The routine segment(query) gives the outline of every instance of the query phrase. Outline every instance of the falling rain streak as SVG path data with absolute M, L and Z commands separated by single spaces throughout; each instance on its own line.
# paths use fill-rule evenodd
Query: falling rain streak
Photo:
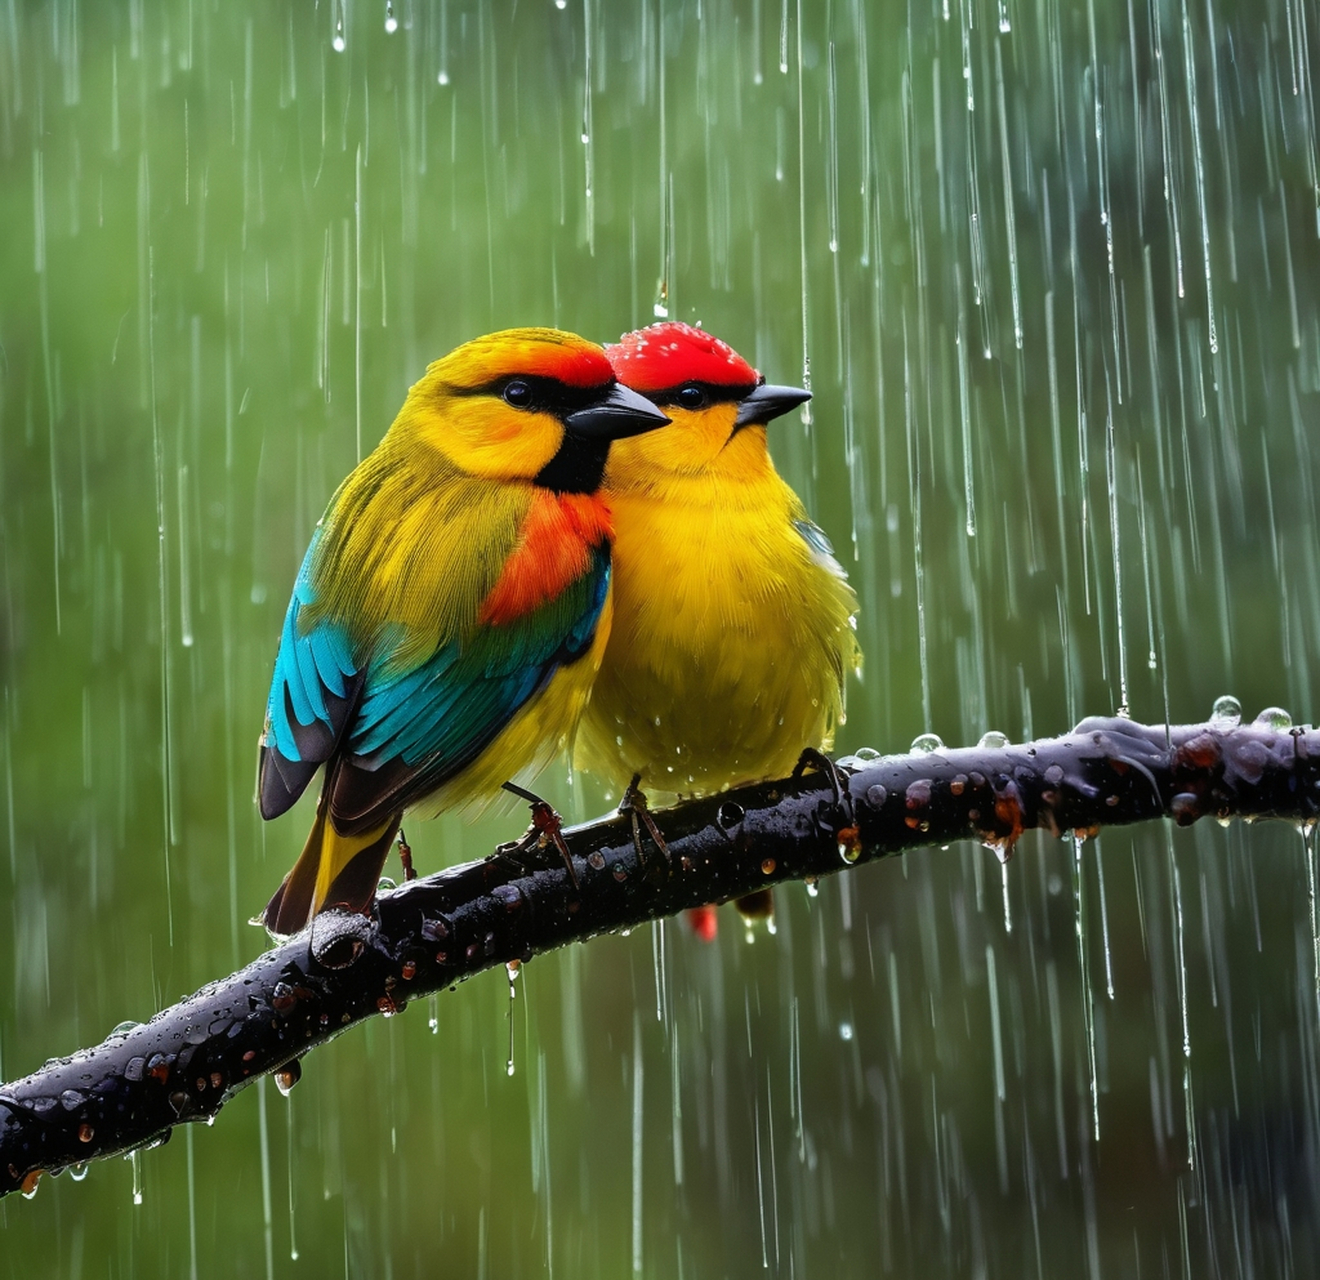
M 700 323 L 747 354 L 769 382 L 809 382 L 811 409 L 767 431 L 776 466 L 830 538 L 860 597 L 861 676 L 849 676 L 839 751 L 998 747 L 1102 714 L 1230 725 L 1260 712 L 1285 749 L 1290 725 L 1314 720 L 1320 652 L 1320 321 L 1319 20 L 1298 0 L 1265 3 L 783 0 L 330 1 L 322 6 L 51 1 L 0 7 L 0 175 L 9 218 L 0 251 L 0 877 L 11 944 L 0 947 L 2 1073 L 17 1076 L 246 962 L 267 940 L 248 923 L 302 847 L 311 807 L 264 825 L 249 802 L 255 747 L 288 593 L 317 520 L 342 477 L 371 450 L 430 359 L 492 327 L 553 323 L 604 341 L 655 317 Z M 487 975 L 352 1032 L 231 1100 L 207 1134 L 30 1186 L 34 1200 L 4 1207 L 5 1254 L 31 1274 L 206 1272 L 211 1258 L 260 1276 L 295 1254 L 310 1274 L 410 1274 L 429 1263 L 470 1275 L 814 1275 L 869 1265 L 882 1274 L 1308 1275 L 1319 1269 L 1320 936 L 1314 832 L 1198 824 L 1024 836 L 1000 864 L 972 844 L 917 852 L 774 894 L 774 933 L 720 906 L 712 942 L 678 919 Z M 407 824 L 423 874 L 517 836 L 522 814 Z M 600 781 L 554 766 L 536 783 L 573 821 L 608 808 Z

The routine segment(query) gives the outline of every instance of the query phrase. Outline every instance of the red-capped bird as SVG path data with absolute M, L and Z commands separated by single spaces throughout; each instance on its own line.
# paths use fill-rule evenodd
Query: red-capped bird
M 606 349 L 619 382 L 645 395 L 674 420 L 665 431 L 617 443 L 606 466 L 605 489 L 615 517 L 613 627 L 577 741 L 578 762 L 611 782 L 638 776 L 645 791 L 698 796 L 789 773 L 805 748 L 828 749 L 843 713 L 845 675 L 861 662 L 853 625 L 858 602 L 826 538 L 774 467 L 767 446 L 766 423 L 807 401 L 809 392 L 770 384 L 727 344 L 698 328 L 669 321 L 630 333 Z

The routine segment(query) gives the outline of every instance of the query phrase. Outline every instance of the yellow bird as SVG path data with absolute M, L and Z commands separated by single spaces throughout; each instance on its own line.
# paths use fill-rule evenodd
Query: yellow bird
M 579 764 L 620 785 L 635 774 L 646 791 L 696 796 L 789 773 L 805 747 L 828 749 L 844 711 L 844 676 L 861 662 L 855 635 L 856 597 L 823 532 L 811 522 L 799 498 L 773 468 L 765 424 L 809 399 L 807 391 L 770 385 L 728 345 L 702 330 L 671 321 L 631 333 L 606 349 L 619 382 L 646 395 L 674 421 L 665 431 L 616 443 L 606 466 L 605 487 L 615 518 L 613 627 L 576 744 Z
M 487 800 L 511 777 L 533 773 L 567 744 L 585 702 L 610 629 L 611 518 L 599 487 L 611 442 L 669 421 L 648 399 L 617 384 L 603 349 L 573 334 L 549 329 L 514 329 L 475 339 L 429 366 L 380 444 L 341 484 L 312 538 L 286 614 L 261 744 L 259 803 L 264 819 L 285 813 L 324 765 L 320 802 L 303 853 L 265 909 L 265 922 L 274 933 L 294 933 L 328 905 L 369 911 L 380 873 L 405 810 L 421 805 L 425 812 Z

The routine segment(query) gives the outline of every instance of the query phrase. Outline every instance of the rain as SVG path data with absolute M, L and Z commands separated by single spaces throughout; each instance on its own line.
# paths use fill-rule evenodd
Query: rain
M 809 385 L 813 401 L 770 427 L 774 461 L 829 536 L 862 602 L 840 752 L 986 748 L 1064 732 L 1085 715 L 1128 713 L 1142 722 L 1312 721 L 1319 651 L 1320 156 L 1315 107 L 1320 15 L 1310 0 L 927 0 L 321 0 L 317 3 L 3 1 L 0 19 L 0 904 L 0 1080 L 150 1015 L 265 949 L 250 923 L 302 846 L 312 804 L 264 825 L 252 800 L 258 736 L 284 609 L 308 539 L 336 485 L 381 436 L 426 364 L 477 333 L 546 323 L 604 342 L 661 317 L 703 324 L 775 382 Z M 350 1032 L 231 1100 L 213 1126 L 0 1201 L 0 1275 L 748 1276 L 753 1275 L 1306 1276 L 1320 1268 L 1320 950 L 1313 832 L 1206 820 L 1021 839 L 1006 863 L 972 843 L 922 850 L 776 892 L 773 931 L 721 907 L 713 943 L 676 919 L 539 957 Z M 525 811 L 407 823 L 419 871 L 481 856 L 522 830 Z M 619 790 L 556 763 L 536 785 L 574 822 L 608 811 Z

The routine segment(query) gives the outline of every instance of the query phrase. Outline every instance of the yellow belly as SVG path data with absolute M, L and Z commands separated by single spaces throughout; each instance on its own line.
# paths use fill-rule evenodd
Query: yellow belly
M 856 599 L 845 581 L 818 560 L 791 522 L 798 501 L 777 475 L 758 500 L 694 482 L 688 502 L 637 494 L 615 494 L 614 626 L 578 737 L 578 762 L 619 789 L 638 771 L 647 790 L 693 796 L 789 772 L 805 746 L 828 747 L 842 712 L 842 675 L 857 659 L 851 622 Z

